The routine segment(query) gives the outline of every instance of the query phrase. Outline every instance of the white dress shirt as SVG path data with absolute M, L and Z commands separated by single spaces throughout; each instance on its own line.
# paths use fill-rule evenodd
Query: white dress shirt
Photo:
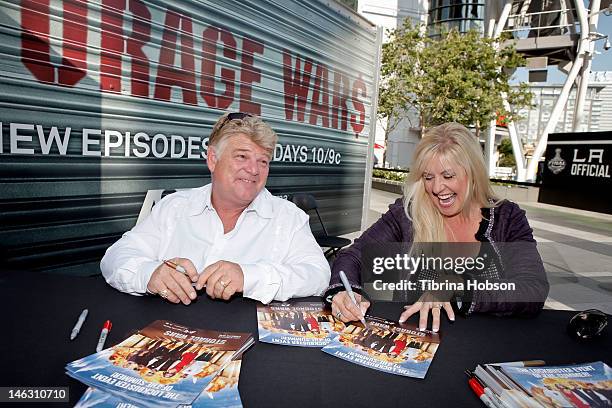
M 264 188 L 238 218 L 234 229 L 225 234 L 222 222 L 211 202 L 211 184 L 202 187 L 174 193 L 166 197 L 154 206 L 150 215 L 125 234 L 107 250 L 101 262 L 102 273 L 109 284 L 121 291 L 136 295 L 144 294 L 152 274 L 164 259 L 179 257 L 191 260 L 200 274 L 207 266 L 221 260 L 230 261 L 240 265 L 244 275 L 244 296 L 268 303 L 273 300 L 283 301 L 293 297 L 320 295 L 327 286 L 330 278 L 330 268 L 310 229 L 308 216 L 291 202 L 274 196 Z

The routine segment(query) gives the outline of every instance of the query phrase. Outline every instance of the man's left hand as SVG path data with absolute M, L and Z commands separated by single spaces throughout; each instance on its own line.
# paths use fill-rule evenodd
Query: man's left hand
M 243 291 L 244 281 L 244 276 L 240 265 L 232 262 L 222 260 L 212 264 L 205 268 L 196 283 L 196 289 L 200 291 L 205 285 L 207 294 L 214 299 L 222 299 L 227 300 L 236 293 Z

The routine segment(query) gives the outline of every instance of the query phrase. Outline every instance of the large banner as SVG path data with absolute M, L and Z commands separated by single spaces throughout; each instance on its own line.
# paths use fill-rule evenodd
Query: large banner
M 599 212 L 612 213 L 612 132 L 566 133 L 549 135 L 542 177 L 542 184 L 539 195 L 539 202 Z
M 360 229 L 366 159 L 375 83 L 377 40 L 375 28 L 369 22 L 336 3 L 327 1 L 217 0 L 210 1 L 112 0 L 24 0 L 17 2 L 0 0 L 0 255 L 8 268 L 87 274 L 98 273 L 98 261 L 107 247 L 135 224 L 144 202 L 175 190 L 200 186 L 211 181 L 205 160 L 211 126 L 226 110 L 260 114 L 279 134 L 267 188 L 274 194 L 286 198 L 297 191 L 315 194 L 330 234 L 340 234 Z

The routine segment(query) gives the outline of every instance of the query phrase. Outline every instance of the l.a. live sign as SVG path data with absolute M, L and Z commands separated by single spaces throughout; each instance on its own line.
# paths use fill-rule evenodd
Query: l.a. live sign
M 364 130 L 366 118 L 365 104 L 369 95 L 366 83 L 360 74 L 352 75 L 294 52 L 290 44 L 281 50 L 267 49 L 264 41 L 242 33 L 234 33 L 222 26 L 204 25 L 201 16 L 192 16 L 188 9 L 152 7 L 140 0 L 104 0 L 95 4 L 79 0 L 53 2 L 53 7 L 61 7 L 61 22 L 51 17 L 57 15 L 49 0 L 22 0 L 21 5 L 21 61 L 37 81 L 75 88 L 88 76 L 99 82 L 99 91 L 224 110 L 231 106 L 244 112 L 262 114 L 262 97 L 254 98 L 254 91 L 262 81 L 278 82 L 284 119 L 359 134 Z M 261 72 L 271 58 L 280 59 L 275 66 L 282 64 L 282 72 Z M 61 62 L 52 52 L 61 45 Z

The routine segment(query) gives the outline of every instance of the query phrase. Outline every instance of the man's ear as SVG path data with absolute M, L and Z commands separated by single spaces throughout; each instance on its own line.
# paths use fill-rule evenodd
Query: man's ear
M 209 169 L 210 172 L 213 173 L 217 163 L 218 159 L 216 148 L 212 146 L 209 146 L 207 152 L 207 165 Z

